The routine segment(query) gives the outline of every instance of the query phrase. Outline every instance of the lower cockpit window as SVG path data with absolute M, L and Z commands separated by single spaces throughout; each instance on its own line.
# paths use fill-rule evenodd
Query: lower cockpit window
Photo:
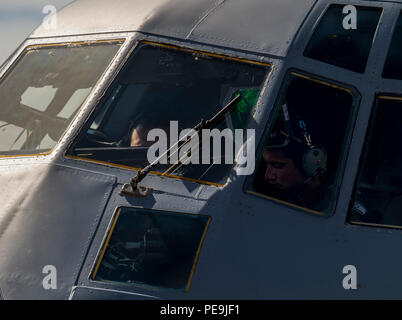
M 348 220 L 350 223 L 365 224 L 376 226 L 386 226 L 402 228 L 402 139 L 401 141 L 402 128 L 400 121 L 402 114 L 402 97 L 388 96 L 379 96 L 375 105 L 365 150 L 362 159 L 362 164 L 356 189 L 353 204 L 350 210 Z
M 94 86 L 121 46 L 121 41 L 78 44 L 36 46 L 28 47 L 0 83 L 0 156 L 26 155 L 47 153 L 53 148 Z
M 131 284 L 176 289 L 185 291 L 189 290 L 192 278 L 204 238 L 211 218 L 207 216 L 185 214 L 141 209 L 125 208 L 120 208 L 117 213 L 92 275 L 92 280 L 113 282 L 124 284 Z
M 246 61 L 164 45 L 143 42 L 139 44 L 134 53 L 103 99 L 81 135 L 69 151 L 69 155 L 94 161 L 134 168 L 142 168 L 166 152 L 166 157 L 160 160 L 152 171 L 171 176 L 218 185 L 224 185 L 234 162 L 235 136 L 236 129 L 242 131 L 248 127 L 269 69 L 267 64 Z M 191 138 L 191 152 L 183 153 L 179 143 L 179 148 L 171 148 L 184 136 L 187 129 L 192 129 L 203 120 L 209 120 L 240 94 L 242 99 L 212 127 L 207 128 L 212 132 L 219 129 L 219 134 L 205 140 L 200 133 L 195 141 Z M 232 154 L 231 158 L 225 154 Z
M 285 90 L 274 113 L 274 117 L 267 139 L 264 144 L 259 164 L 252 183 L 249 188 L 249 192 L 309 210 L 315 213 L 322 214 L 332 211 L 339 177 L 342 165 L 347 128 L 353 113 L 354 99 L 351 90 L 297 73 L 293 72 L 288 79 Z

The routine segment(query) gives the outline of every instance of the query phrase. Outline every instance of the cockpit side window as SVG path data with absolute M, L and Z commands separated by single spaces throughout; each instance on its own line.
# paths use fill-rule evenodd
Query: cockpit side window
M 0 83 L 0 156 L 8 156 L 40 154 L 49 152 L 55 145 L 94 86 L 121 46 L 122 41 L 105 42 L 36 46 L 28 47 Z
M 360 172 L 355 192 L 353 204 L 349 212 L 348 223 L 365 224 L 379 226 L 390 226 L 400 228 L 402 227 L 402 142 L 400 138 L 402 133 L 402 127 L 399 122 L 402 116 L 402 97 L 379 95 L 375 104 L 374 110 L 370 124 L 370 131 L 367 138 L 366 149 L 363 154 Z
M 332 211 L 335 203 L 336 192 L 341 173 L 343 155 L 346 151 L 346 141 L 356 101 L 352 90 L 330 83 L 325 82 L 297 72 L 291 72 L 285 83 L 285 87 L 274 112 L 267 138 L 264 143 L 262 152 L 259 156 L 259 164 L 251 184 L 248 189 L 250 193 L 302 208 L 321 215 Z
M 305 56 L 320 61 L 356 72 L 364 73 L 369 55 L 382 11 L 382 8 L 365 7 L 357 6 L 356 18 L 357 22 L 356 28 L 349 28 L 349 25 L 345 30 L 344 21 L 347 15 L 343 13 L 344 5 L 331 5 L 320 22 L 313 35 L 304 53 Z
M 396 79 L 402 80 L 402 58 L 401 54 L 402 50 L 402 12 L 397 21 L 393 35 L 392 41 L 385 64 L 382 76 L 385 78 Z
M 150 153 L 160 155 L 170 148 L 186 129 L 194 128 L 202 120 L 209 120 L 237 96 L 241 94 L 241 99 L 237 104 L 212 130 L 217 129 L 228 134 L 220 136 L 221 147 L 234 146 L 235 130 L 248 128 L 260 93 L 269 70 L 269 65 L 257 62 L 250 62 L 166 45 L 142 42 L 138 46 L 102 101 L 80 136 L 68 153 L 72 156 L 134 168 L 142 168 L 151 162 Z M 153 170 L 164 175 L 191 179 L 200 182 L 224 185 L 234 162 L 226 162 L 225 150 L 217 156 L 212 141 L 208 146 L 200 133 L 199 143 L 191 152 L 191 164 L 183 162 L 179 152 L 169 151 L 165 164 L 161 161 Z

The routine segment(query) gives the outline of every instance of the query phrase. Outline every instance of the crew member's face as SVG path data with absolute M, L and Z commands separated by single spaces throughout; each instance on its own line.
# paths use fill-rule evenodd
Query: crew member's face
M 141 126 L 137 126 L 132 132 L 130 146 L 133 147 L 149 146 L 153 142 L 148 142 L 147 139 L 148 130 L 145 129 Z
M 293 160 L 289 158 L 285 157 L 282 151 L 272 152 L 265 150 L 263 154 L 264 159 L 267 164 L 267 168 L 265 174 L 265 180 L 269 181 L 273 185 L 283 190 L 290 191 L 296 189 L 302 185 L 304 181 L 304 178 L 302 173 L 295 165 Z

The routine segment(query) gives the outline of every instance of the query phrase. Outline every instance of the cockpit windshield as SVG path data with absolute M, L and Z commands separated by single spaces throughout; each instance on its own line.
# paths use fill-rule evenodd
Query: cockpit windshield
M 137 48 L 108 92 L 72 149 L 71 154 L 78 157 L 137 168 L 142 168 L 151 162 L 149 149 L 158 147 L 155 157 L 167 150 L 180 138 L 185 130 L 194 128 L 202 119 L 206 120 L 212 117 L 235 97 L 240 94 L 243 98 L 216 128 L 224 133 L 219 138 L 219 150 L 222 146 L 221 140 L 225 140 L 225 146 L 234 145 L 234 131 L 238 129 L 242 130 L 248 127 L 263 84 L 269 70 L 269 65 L 263 63 L 251 62 L 164 45 L 142 42 Z M 155 168 L 156 171 L 182 177 L 223 184 L 233 164 L 223 160 L 225 151 L 219 155 L 212 148 L 213 142 L 205 146 L 205 138 L 200 148 L 194 147 L 191 152 L 192 160 L 191 165 L 179 165 L 169 171 L 172 164 L 179 162 L 171 152 L 166 162 Z
M 121 41 L 37 46 L 28 47 L 5 75 L 0 83 L 0 155 L 4 156 L 27 155 L 47 153 L 53 148 L 94 86 L 121 46 Z

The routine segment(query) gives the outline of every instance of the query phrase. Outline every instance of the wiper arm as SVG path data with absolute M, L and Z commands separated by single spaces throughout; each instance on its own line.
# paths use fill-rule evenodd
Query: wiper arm
M 232 111 L 232 110 L 237 104 L 241 100 L 242 96 L 239 94 L 209 120 L 202 119 L 193 129 L 195 132 L 190 138 L 186 137 L 181 138 L 173 145 L 161 155 L 146 167 L 138 171 L 135 177 L 131 179 L 129 183 L 124 184 L 121 190 L 120 189 L 120 194 L 127 194 L 132 196 L 141 197 L 145 197 L 149 194 L 149 189 L 138 185 L 149 173 L 156 164 L 166 155 L 174 148 L 178 147 L 174 152 L 179 152 L 180 148 L 187 144 L 195 136 L 203 129 L 216 127 L 223 119 L 227 113 Z

